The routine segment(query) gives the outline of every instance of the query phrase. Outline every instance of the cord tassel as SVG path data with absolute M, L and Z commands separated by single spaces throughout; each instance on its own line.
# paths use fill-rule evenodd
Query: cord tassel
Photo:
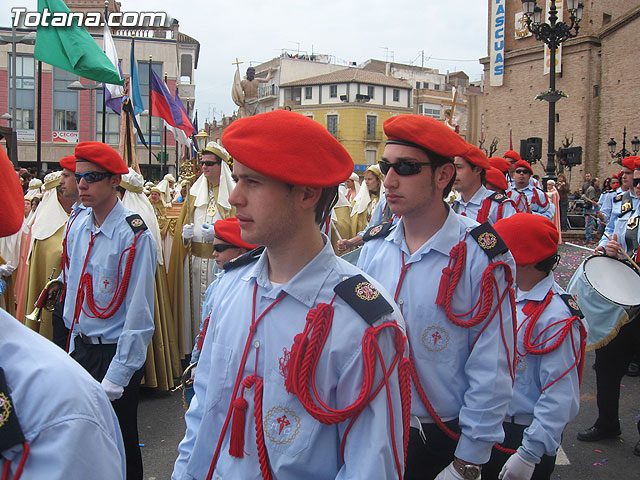
M 245 423 L 246 411 L 248 407 L 247 401 L 241 396 L 232 401 L 233 413 L 229 452 L 230 455 L 237 458 L 243 458 L 244 454 L 244 443 Z
M 447 292 L 449 288 L 452 271 L 452 269 L 448 266 L 443 269 L 435 304 L 439 306 L 445 306 L 446 300 Z

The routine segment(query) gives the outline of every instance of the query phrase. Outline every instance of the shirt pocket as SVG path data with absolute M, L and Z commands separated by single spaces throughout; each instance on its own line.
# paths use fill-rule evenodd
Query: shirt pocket
M 270 452 L 275 451 L 293 457 L 305 451 L 309 446 L 318 428 L 320 428 L 319 422 L 308 414 L 296 396 L 287 392 L 284 386 L 284 378 L 278 370 L 272 368 L 265 383 L 268 385 L 263 404 L 263 422 L 265 442 Z
M 207 380 L 207 387 L 204 405 L 205 411 L 209 411 L 219 403 L 226 390 L 230 396 L 233 386 L 233 378 L 229 379 L 229 374 L 232 352 L 230 348 L 224 345 L 212 342 L 210 356 L 209 377 Z M 196 367 L 196 376 L 199 373 Z
M 460 357 L 462 349 L 467 349 L 467 334 L 444 317 L 444 312 L 437 307 L 430 306 L 420 310 L 423 312 L 418 318 L 415 326 L 410 327 L 412 352 L 416 360 L 430 363 L 450 365 L 452 372 L 455 368 L 456 359 Z
M 92 279 L 93 279 L 93 297 L 97 306 L 103 309 L 108 307 L 113 299 L 116 292 L 116 288 L 118 283 L 118 273 L 116 268 L 102 265 L 99 264 L 95 266 Z

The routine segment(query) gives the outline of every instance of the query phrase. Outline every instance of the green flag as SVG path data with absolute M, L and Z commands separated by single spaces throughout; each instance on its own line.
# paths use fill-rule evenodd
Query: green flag
M 50 64 L 88 79 L 109 84 L 123 85 L 124 81 L 116 68 L 85 28 L 77 25 L 75 18 L 72 26 L 38 26 L 34 54 L 35 58 L 45 63 Z M 38 0 L 38 11 L 42 13 L 46 7 L 51 13 L 60 12 L 68 13 L 69 9 L 62 0 Z

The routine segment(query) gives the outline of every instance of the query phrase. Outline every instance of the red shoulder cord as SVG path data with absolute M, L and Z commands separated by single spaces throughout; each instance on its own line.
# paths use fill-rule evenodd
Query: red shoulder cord
M 481 281 L 481 294 L 476 303 L 469 312 L 463 314 L 462 316 L 468 315 L 482 304 L 482 307 L 476 315 L 467 321 L 461 320 L 451 310 L 451 302 L 453 294 L 462 275 L 466 262 L 466 243 L 464 239 L 451 249 L 448 267 L 444 268 L 435 304 L 443 307 L 448 318 L 454 325 L 464 328 L 470 328 L 478 325 L 488 318 L 489 319 L 472 343 L 472 349 L 478 339 L 487 327 L 492 319 L 499 313 L 502 341 L 506 351 L 510 375 L 513 383 L 515 376 L 515 358 L 511 359 L 511 356 L 504 330 L 504 319 L 501 305 L 505 298 L 509 296 L 515 345 L 515 323 L 516 319 L 515 298 L 512 286 L 513 279 L 510 267 L 506 262 L 493 262 L 489 264 L 483 273 Z M 410 351 L 410 374 L 419 397 L 430 415 L 441 430 L 448 436 L 454 440 L 458 440 L 460 435 L 447 427 L 435 411 L 421 385 L 411 350 Z M 501 293 L 492 271 L 498 267 L 503 267 L 507 286 Z M 396 302 L 398 297 L 406 271 L 411 264 L 405 265 L 403 251 L 402 258 L 402 270 L 395 294 Z M 495 444 L 494 448 L 509 454 L 515 453 L 515 451 Z M 498 300 L 495 310 L 491 312 L 495 289 L 498 296 Z
M 341 454 L 343 458 L 347 435 L 360 414 L 384 387 L 386 392 L 391 420 L 394 416 L 389 379 L 394 369 L 398 366 L 403 425 L 403 454 L 405 459 L 408 440 L 410 417 L 410 381 L 407 359 L 403 359 L 406 339 L 405 335 L 395 322 L 387 322 L 377 327 L 372 326 L 366 329 L 362 341 L 362 354 L 364 370 L 364 379 L 358 398 L 349 406 L 343 409 L 333 409 L 321 399 L 316 387 L 315 374 L 319 359 L 332 326 L 334 297 L 330 304 L 320 303 L 316 308 L 309 311 L 304 331 L 295 337 L 286 369 L 285 387 L 289 393 L 295 394 L 307 412 L 318 421 L 326 425 L 332 425 L 351 419 L 346 429 L 341 442 Z M 394 332 L 394 341 L 396 353 L 388 370 L 377 340 L 378 333 L 387 328 L 392 328 Z M 396 449 L 396 434 L 391 421 L 391 437 L 398 476 L 401 480 L 403 464 Z M 376 364 L 376 356 L 379 360 L 383 376 L 379 385 L 374 388 L 374 380 Z
M 79 215 L 80 211 L 78 209 L 78 212 L 71 216 L 67 223 L 65 232 L 62 244 L 62 251 L 60 265 L 60 269 L 63 275 L 63 289 L 61 294 L 61 298 L 64 296 L 66 288 L 66 271 L 69 265 L 69 260 L 67 248 L 67 238 L 71 227 L 76 219 Z
M 533 188 L 533 192 L 532 203 L 537 203 L 540 207 L 544 207 L 543 208 L 547 206 L 549 202 L 549 198 L 546 194 L 542 195 L 545 197 L 545 202 L 543 203 L 542 204 L 538 193 L 539 188 Z
M 29 443 L 25 441 L 23 444 L 24 451 L 15 473 L 12 480 L 19 480 L 23 472 L 24 466 L 28 457 L 30 449 Z M 11 462 L 7 459 L 5 459 L 3 471 L 2 476 L 2 480 L 9 480 L 9 473 Z
M 530 206 L 528 199 L 526 195 L 517 191 L 515 192 L 519 194 L 517 201 L 514 201 L 516 208 L 518 212 L 527 213 L 531 213 Z M 522 203 L 522 207 L 520 206 Z
M 497 219 L 495 220 L 499 220 L 503 218 L 503 211 L 504 207 L 507 203 L 511 203 L 516 211 L 517 212 L 518 210 L 516 205 L 510 198 L 505 200 L 499 204 L 497 212 Z
M 120 307 L 125 297 L 127 291 L 136 250 L 136 245 L 137 241 L 144 231 L 144 230 L 136 234 L 130 247 L 126 248 L 121 254 L 118 263 L 117 271 L 118 277 L 113 297 L 106 307 L 101 307 L 96 304 L 93 295 L 93 282 L 92 275 L 85 272 L 94 242 L 99 232 L 95 234 L 91 233 L 91 237 L 80 277 L 78 289 L 76 297 L 74 315 L 71 328 L 67 340 L 67 351 L 69 351 L 69 345 L 74 326 L 78 323 L 81 312 L 91 318 L 107 319 L 114 315 Z M 124 272 L 121 280 L 119 276 L 120 268 L 123 257 L 129 251 L 126 261 Z M 85 295 L 90 312 L 85 311 L 84 305 Z
M 568 335 L 570 335 L 575 362 L 570 367 L 570 368 L 557 378 L 541 389 L 541 393 L 565 376 L 575 367 L 578 369 L 579 384 L 581 384 L 582 379 L 587 333 L 585 328 L 582 324 L 577 316 L 572 316 L 566 319 L 557 321 L 544 328 L 535 338 L 532 338 L 533 331 L 542 313 L 552 300 L 554 293 L 550 290 L 542 302 L 532 301 L 528 301 L 523 308 L 523 313 L 527 316 L 518 328 L 518 331 L 526 324 L 523 341 L 525 353 L 516 352 L 523 357 L 528 354 L 537 355 L 542 355 L 553 352 L 561 345 Z M 579 351 L 576 351 L 573 331 L 572 326 L 574 322 L 578 322 L 580 335 Z M 560 326 L 558 330 L 546 340 L 540 341 L 540 339 L 547 331 L 556 326 Z M 549 347 L 542 346 L 556 339 Z
M 486 197 L 483 201 L 480 209 L 477 215 L 476 220 L 478 223 L 482 223 L 487 222 L 490 211 L 492 201 L 490 197 Z

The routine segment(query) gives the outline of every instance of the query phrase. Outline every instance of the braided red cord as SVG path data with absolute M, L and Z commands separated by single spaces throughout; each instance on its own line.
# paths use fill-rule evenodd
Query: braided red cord
M 410 360 L 404 357 L 400 362 L 398 369 L 399 382 L 402 408 L 403 428 L 403 442 L 405 465 L 406 467 L 407 450 L 409 441 L 410 429 L 411 392 L 411 381 Z
M 262 408 L 263 392 L 263 380 L 255 375 L 254 402 L 254 414 L 258 454 L 261 472 L 264 480 L 272 480 L 271 470 L 269 464 L 268 454 L 264 437 Z
M 549 204 L 549 200 L 546 194 L 542 195 L 545 197 L 545 202 L 541 203 L 539 194 L 538 193 L 539 188 L 533 188 L 534 198 L 532 198 L 533 202 L 533 203 L 537 203 L 540 207 L 545 207 Z
M 23 444 L 24 451 L 15 473 L 13 480 L 19 480 L 23 472 L 26 461 L 29 455 L 30 447 L 29 443 L 25 441 Z M 8 477 L 10 469 L 11 461 L 5 459 L 3 471 L 2 476 L 2 480 L 8 480 Z
M 477 222 L 482 224 L 483 223 L 487 221 L 489 214 L 492 201 L 490 197 L 486 197 L 483 201 L 480 209 L 477 215 L 476 220 Z
M 11 463 L 9 460 L 5 459 L 4 464 L 2 476 L 2 480 L 8 480 L 8 476 Z

